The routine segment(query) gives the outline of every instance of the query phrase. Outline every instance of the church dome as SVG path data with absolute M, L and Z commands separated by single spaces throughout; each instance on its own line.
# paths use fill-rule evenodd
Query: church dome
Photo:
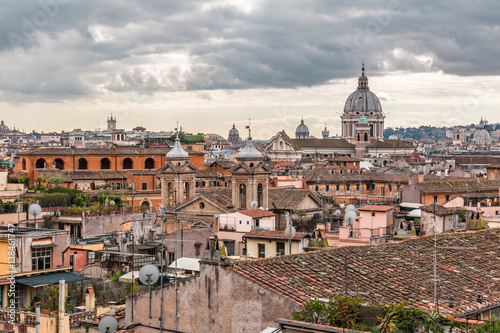
M 380 102 L 378 98 L 374 93 L 369 90 L 368 83 L 368 79 L 365 73 L 365 69 L 363 64 L 362 73 L 358 80 L 358 86 L 357 90 L 350 94 L 346 101 L 344 108 L 344 114 L 354 113 L 358 114 L 363 113 L 365 114 L 380 113 L 382 112 L 382 108 Z
M 473 135 L 473 141 L 477 144 L 488 144 L 491 142 L 491 138 L 489 132 L 483 127 L 485 127 L 485 123 L 483 119 L 481 117 L 481 120 L 475 131 Z
M 368 120 L 364 115 L 360 117 L 358 122 L 361 123 L 368 123 Z
M 295 135 L 296 139 L 304 139 L 309 137 L 309 130 L 307 126 L 307 125 L 304 124 L 304 120 L 302 119 L 300 124 L 299 125 L 296 129 Z
M 236 129 L 234 123 L 233 126 L 230 130 L 228 136 L 228 141 L 233 142 L 241 141 L 239 134 L 239 131 Z
M 3 119 L 0 124 L 0 133 L 6 133 L 10 132 L 10 131 L 9 127 L 5 125 Z

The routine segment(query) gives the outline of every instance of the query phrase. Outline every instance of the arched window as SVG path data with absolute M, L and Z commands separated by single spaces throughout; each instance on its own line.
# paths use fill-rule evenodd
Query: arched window
M 142 211 L 150 211 L 150 203 L 148 201 L 144 200 L 140 205 Z
M 35 168 L 40 169 L 45 169 L 46 167 L 46 163 L 45 159 L 41 158 L 40 158 L 36 161 Z
M 360 141 L 360 133 L 357 133 L 357 141 Z
M 145 160 L 145 164 L 144 169 L 155 169 L 155 162 L 153 158 L 148 158 Z
M 172 204 L 174 200 L 174 196 L 173 185 L 170 181 L 167 185 L 167 191 L 168 205 L 170 205 Z
M 26 161 L 23 157 L 22 164 L 22 170 L 26 170 Z
M 244 184 L 240 184 L 239 189 L 240 209 L 241 208 L 246 208 L 246 187 Z
M 123 169 L 133 169 L 133 162 L 131 158 L 125 158 L 123 161 Z
M 111 169 L 111 163 L 109 159 L 107 158 L 102 158 L 100 162 L 100 169 L 102 170 L 106 170 Z
M 184 185 L 184 201 L 185 201 L 189 200 L 190 184 L 189 182 L 185 182 Z
M 258 207 L 262 207 L 263 205 L 263 185 L 259 183 L 257 187 L 257 197 Z
M 80 158 L 77 162 L 77 169 L 80 170 L 87 170 L 88 168 L 88 164 L 86 159 L 84 158 Z
M 364 141 L 368 141 L 368 134 L 366 131 L 364 134 Z
M 62 159 L 58 158 L 54 160 L 54 164 L 55 168 L 60 170 L 64 170 L 64 161 Z

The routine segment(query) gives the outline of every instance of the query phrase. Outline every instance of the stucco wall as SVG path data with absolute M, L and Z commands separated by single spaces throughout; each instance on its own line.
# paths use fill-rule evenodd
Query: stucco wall
M 164 328 L 175 329 L 185 332 L 259 332 L 266 327 L 270 326 L 277 327 L 274 318 L 290 318 L 292 310 L 298 310 L 299 306 L 220 266 L 202 264 L 200 268 L 200 276 L 183 282 L 179 283 L 178 306 L 179 317 L 175 317 L 175 291 L 173 286 L 164 288 L 163 318 Z M 149 299 L 147 293 L 134 297 L 134 323 L 138 322 L 158 326 L 160 307 L 160 291 L 158 287 L 153 291 L 152 306 L 152 319 L 148 319 Z M 127 324 L 131 324 L 132 306 L 132 297 L 126 299 L 126 318 Z M 138 332 L 151 332 L 149 328 L 139 326 L 135 328 Z

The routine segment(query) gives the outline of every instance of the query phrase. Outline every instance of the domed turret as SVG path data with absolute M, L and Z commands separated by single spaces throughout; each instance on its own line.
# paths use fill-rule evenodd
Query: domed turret
M 189 158 L 189 154 L 182 148 L 178 134 L 177 135 L 175 141 L 174 146 L 166 155 L 167 160 L 168 159 Z
M 296 129 L 295 135 L 296 139 L 304 139 L 309 137 L 309 130 L 307 126 L 307 125 L 304 124 L 304 120 L 302 119 L 300 124 Z
M 358 122 L 361 123 L 368 123 L 368 119 L 364 116 L 362 116 L 360 117 Z

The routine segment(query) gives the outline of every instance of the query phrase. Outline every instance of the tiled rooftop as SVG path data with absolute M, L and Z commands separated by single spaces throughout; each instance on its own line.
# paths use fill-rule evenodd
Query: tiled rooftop
M 300 305 L 315 297 L 326 298 L 332 295 L 344 293 L 346 281 L 350 294 L 362 294 L 365 301 L 386 303 L 408 301 L 414 306 L 431 311 L 434 307 L 433 249 L 434 243 L 433 237 L 424 237 L 399 243 L 374 246 L 352 247 L 345 247 L 265 259 L 259 259 L 236 263 L 230 270 Z M 437 254 L 437 282 L 440 308 L 440 312 L 446 314 L 461 314 L 500 303 L 500 230 L 496 229 L 478 232 L 439 235 L 437 243 L 439 247 Z M 448 306 L 448 300 L 452 295 L 455 299 L 457 305 L 452 310 Z M 476 299 L 478 294 L 483 294 L 484 304 L 477 304 Z M 345 278 L 345 261 L 348 267 L 347 282 Z M 467 249 L 463 247 L 476 247 L 476 249 Z
M 500 187 L 500 181 L 496 180 L 478 180 L 456 181 L 452 181 L 444 180 L 442 181 L 428 182 L 418 183 L 414 185 L 421 190 L 425 193 L 438 193 L 447 192 L 454 193 L 475 192 L 498 191 Z
M 259 209 L 248 209 L 250 210 L 245 210 L 237 211 L 240 213 L 248 216 L 254 218 L 271 217 L 277 215 L 273 213 L 265 210 Z
M 249 232 L 247 233 L 242 237 L 247 238 L 269 239 L 280 240 L 288 240 L 283 231 L 277 231 L 257 229 L 253 229 Z M 306 237 L 308 237 L 308 234 L 303 232 L 297 232 L 292 239 L 292 241 L 299 241 Z

